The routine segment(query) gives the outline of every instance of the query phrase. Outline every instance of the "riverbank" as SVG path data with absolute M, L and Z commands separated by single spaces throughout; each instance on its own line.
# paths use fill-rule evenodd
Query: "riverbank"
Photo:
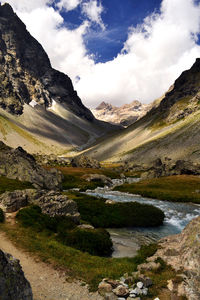
M 200 204 L 200 177 L 191 175 L 176 175 L 178 176 L 173 176 L 156 178 L 152 179 L 142 180 L 136 183 L 126 184 L 121 185 L 114 188 L 115 192 L 116 191 L 124 192 L 134 194 L 138 194 L 144 197 L 146 197 L 173 202 L 190 202 Z

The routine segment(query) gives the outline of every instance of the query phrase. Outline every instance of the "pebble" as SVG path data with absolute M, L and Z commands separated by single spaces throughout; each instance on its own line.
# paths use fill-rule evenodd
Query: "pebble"
M 138 288 L 141 289 L 142 289 L 144 284 L 142 282 L 138 282 L 137 285 Z

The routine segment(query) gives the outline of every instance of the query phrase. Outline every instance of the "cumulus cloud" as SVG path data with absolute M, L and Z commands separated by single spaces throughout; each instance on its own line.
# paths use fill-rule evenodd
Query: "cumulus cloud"
M 70 11 L 75 9 L 78 5 L 79 6 L 82 1 L 83 0 L 60 0 L 57 4 L 56 6 L 61 10 L 61 9 L 65 9 L 66 11 Z
M 130 102 L 136 98 L 145 102 L 149 102 L 162 95 L 180 74 L 184 70 L 191 67 L 197 57 L 200 57 L 200 47 L 197 42 L 200 29 L 200 5 L 194 0 L 163 0 L 161 6 L 159 13 L 155 13 L 149 16 L 139 26 L 129 28 L 129 32 L 127 40 L 124 44 L 122 51 L 111 61 L 104 63 L 99 63 L 95 64 L 93 57 L 88 55 L 87 47 L 84 42 L 84 37 L 90 28 L 93 21 L 96 22 L 104 29 L 101 16 L 103 10 L 102 6 L 99 2 L 93 0 L 85 1 L 81 4 L 84 14 L 88 16 L 77 29 L 71 30 L 63 26 L 64 22 L 59 10 L 56 10 L 49 6 L 53 1 L 37 0 L 7 0 L 16 10 L 18 14 L 25 23 L 31 34 L 40 41 L 49 55 L 54 67 L 66 73 L 71 77 L 80 96 L 86 105 L 93 107 L 103 100 L 111 103 L 117 105 Z M 92 8 L 95 2 L 96 8 L 101 6 L 101 9 L 94 12 Z M 71 1 L 60 0 L 66 3 Z
M 105 30 L 105 26 L 102 20 L 101 15 L 103 13 L 104 9 L 101 3 L 96 0 L 91 0 L 88 2 L 84 2 L 82 5 L 82 12 L 93 22 L 97 24 L 104 30 Z

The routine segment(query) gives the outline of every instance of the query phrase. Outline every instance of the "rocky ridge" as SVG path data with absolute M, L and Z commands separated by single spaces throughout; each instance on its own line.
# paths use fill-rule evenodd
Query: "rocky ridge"
M 26 278 L 25 279 L 24 274 L 18 260 L 9 254 L 5 253 L 4 252 L 0 250 L 0 298 L 3 300 L 14 300 L 18 299 L 23 300 L 31 300 L 33 299 L 32 290 L 30 285 Z
M 91 110 L 94 115 L 97 119 L 112 123 L 113 124 L 118 124 L 123 126 L 126 127 L 132 124 L 142 117 L 151 109 L 152 105 L 150 104 L 143 104 L 137 100 L 135 100 L 129 104 L 125 104 L 119 107 L 114 106 L 108 103 L 102 102 L 99 106 L 94 109 Z

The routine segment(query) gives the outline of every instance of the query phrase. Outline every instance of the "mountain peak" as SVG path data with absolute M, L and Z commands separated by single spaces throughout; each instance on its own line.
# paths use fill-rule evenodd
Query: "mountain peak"
M 0 6 L 0 107 L 13 114 L 22 114 L 24 103 L 29 104 L 32 100 L 46 108 L 53 106 L 52 105 L 53 101 L 60 103 L 68 110 L 80 117 L 92 121 L 94 118 L 90 110 L 85 107 L 74 89 L 70 78 L 66 75 L 52 68 L 48 56 L 39 42 L 34 38 L 30 34 L 27 30 L 25 25 L 15 13 L 10 5 L 6 3 L 6 4 Z

